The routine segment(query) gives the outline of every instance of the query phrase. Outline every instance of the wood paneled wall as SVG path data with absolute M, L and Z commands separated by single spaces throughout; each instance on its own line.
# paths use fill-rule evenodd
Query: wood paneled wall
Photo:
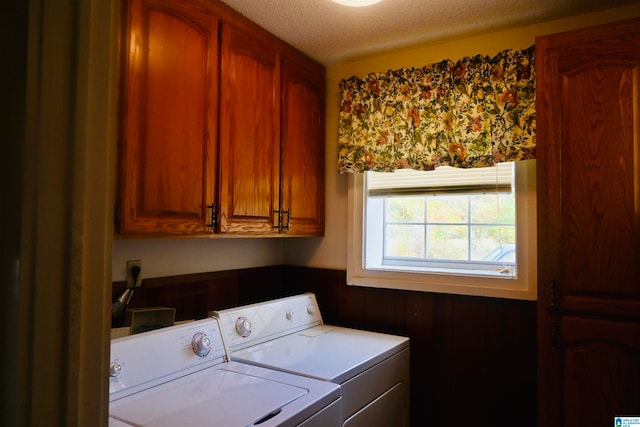
M 347 286 L 346 271 L 286 266 L 277 266 L 189 275 L 145 280 L 142 288 L 135 292 L 130 307 L 166 306 L 175 307 L 177 320 L 205 317 L 209 310 L 226 308 L 310 291 L 316 294 L 325 323 L 408 336 L 411 340 L 411 410 L 413 426 L 442 426 L 460 423 L 480 427 L 515 425 L 522 427 L 536 426 L 536 306 L 533 302 Z M 114 298 L 124 289 L 124 282 L 114 283 Z

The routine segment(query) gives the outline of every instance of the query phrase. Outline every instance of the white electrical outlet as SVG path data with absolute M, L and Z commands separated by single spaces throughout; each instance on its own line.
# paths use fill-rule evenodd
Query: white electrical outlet
M 141 286 L 142 280 L 142 260 L 127 260 L 126 277 L 127 288 L 137 288 Z M 134 284 L 134 279 L 132 271 L 135 266 L 141 269 L 136 279 L 136 281 Z

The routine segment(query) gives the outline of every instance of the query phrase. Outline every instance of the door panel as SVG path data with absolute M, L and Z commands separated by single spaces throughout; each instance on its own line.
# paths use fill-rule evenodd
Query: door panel
M 640 296 L 638 267 L 639 241 L 635 238 L 640 228 L 640 216 L 636 216 L 635 209 L 639 202 L 637 192 L 640 188 L 637 160 L 638 141 L 634 140 L 634 133 L 639 131 L 633 115 L 637 114 L 638 84 L 633 77 L 640 69 L 639 65 L 626 66 L 604 63 L 586 67 L 575 73 L 562 75 L 562 110 L 560 118 L 562 124 L 560 164 L 563 193 L 562 204 L 575 209 L 563 209 L 561 215 L 561 228 L 563 271 L 561 281 L 565 294 L 585 293 L 603 296 Z
M 279 67 L 277 53 L 265 43 L 228 25 L 224 25 L 222 35 L 220 169 L 220 232 L 271 232 L 275 230 L 275 210 L 278 202 L 279 182 L 279 147 L 277 142 L 279 138 Z
M 540 261 L 544 267 L 540 280 L 545 289 L 554 282 L 554 301 L 557 308 L 640 317 L 640 192 L 640 32 L 629 33 L 637 22 L 601 31 L 601 39 L 596 38 L 598 32 L 589 30 L 538 39 L 538 163 L 539 169 L 539 206 L 545 214 L 540 216 Z M 543 294 L 543 299 L 549 303 L 549 295 Z
M 283 70 L 281 157 L 281 210 L 286 213 L 283 218 L 284 226 L 288 225 L 287 234 L 322 234 L 324 230 L 324 76 L 324 69 L 315 64 L 309 65 L 284 57 L 283 62 Z
M 636 324 L 584 319 L 570 317 L 562 320 L 560 324 L 561 346 L 564 368 L 564 390 L 563 394 L 564 406 L 564 427 L 573 427 L 613 425 L 614 416 L 635 415 L 640 414 L 640 324 Z
M 120 231 L 126 233 L 209 233 L 206 206 L 213 202 L 215 161 L 216 107 L 217 88 L 216 75 L 218 51 L 217 38 L 217 19 L 202 11 L 164 1 L 131 0 L 129 11 L 129 29 L 125 45 L 125 73 L 122 93 L 123 109 L 121 139 L 121 169 L 122 214 Z

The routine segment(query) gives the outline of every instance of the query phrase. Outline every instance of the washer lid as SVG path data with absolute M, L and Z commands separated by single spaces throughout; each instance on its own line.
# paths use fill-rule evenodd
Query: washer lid
M 340 384 L 409 346 L 409 338 L 334 326 L 321 325 L 244 349 L 231 352 L 231 360 L 279 370 Z
M 289 403 L 307 394 L 308 390 L 300 387 L 221 369 L 209 369 L 189 375 L 113 402 L 110 406 L 110 417 L 115 420 L 142 427 L 182 426 L 197 427 L 226 426 L 242 426 L 251 425 L 278 412 Z

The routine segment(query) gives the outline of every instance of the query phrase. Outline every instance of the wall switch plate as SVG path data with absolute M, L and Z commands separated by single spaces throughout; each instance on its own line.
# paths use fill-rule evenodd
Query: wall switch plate
M 141 286 L 142 280 L 142 260 L 127 260 L 126 277 L 127 288 L 137 288 Z M 140 269 L 135 284 L 134 279 L 133 271 L 134 267 L 138 267 Z

